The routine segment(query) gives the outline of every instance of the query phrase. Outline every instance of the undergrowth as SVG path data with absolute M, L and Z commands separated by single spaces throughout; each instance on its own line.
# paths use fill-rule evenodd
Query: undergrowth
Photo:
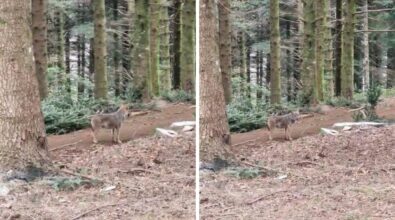
M 186 102 L 195 103 L 195 98 L 194 94 L 181 90 L 172 90 L 162 95 L 162 98 L 170 102 Z

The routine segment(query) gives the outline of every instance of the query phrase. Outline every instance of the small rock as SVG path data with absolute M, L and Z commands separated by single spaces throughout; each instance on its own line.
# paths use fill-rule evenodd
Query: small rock
M 115 189 L 117 187 L 115 186 L 111 185 L 113 186 L 109 186 L 100 190 L 102 192 L 110 191 Z
M 0 184 L 0 196 L 7 196 L 8 195 L 10 191 L 8 187 L 3 184 Z

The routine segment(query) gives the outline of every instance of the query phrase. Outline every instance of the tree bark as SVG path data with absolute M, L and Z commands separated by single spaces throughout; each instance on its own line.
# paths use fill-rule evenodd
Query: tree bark
M 270 80 L 271 78 L 270 85 L 271 95 L 270 100 L 271 104 L 281 104 L 281 72 L 280 41 L 279 17 L 279 0 L 270 0 L 270 52 L 271 56 L 270 57 L 271 69 L 270 76 L 271 74 Z
M 362 39 L 363 55 L 363 59 L 362 63 L 363 67 L 362 78 L 362 91 L 365 92 L 368 90 L 370 83 L 370 73 L 369 52 L 369 33 L 364 31 Z M 363 13 L 363 17 L 362 22 L 363 30 L 367 31 L 369 28 L 368 11 L 368 0 L 363 0 L 363 9 L 361 9 L 367 12 Z
M 324 40 L 325 34 L 324 36 L 325 26 L 324 19 L 326 16 L 325 11 L 323 6 L 327 0 L 316 0 L 314 1 L 315 7 L 315 34 L 315 55 L 316 53 L 315 60 L 316 66 L 315 70 L 316 76 L 315 78 L 316 100 L 320 101 L 324 101 L 323 86 L 324 64 Z
M 342 69 L 341 71 L 342 66 L 341 62 L 342 62 L 341 58 L 342 50 L 342 25 L 343 27 L 342 20 L 342 0 L 336 0 L 336 21 L 335 34 L 336 38 L 335 43 L 335 60 L 334 64 L 335 76 L 335 95 L 340 97 L 341 93 L 341 75 Z
M 181 44 L 180 51 L 181 55 L 180 60 L 180 77 L 181 89 L 191 93 L 194 92 L 195 78 L 195 54 L 194 50 L 195 44 L 194 38 L 195 20 L 195 0 L 183 0 L 181 8 Z
M 225 100 L 227 104 L 231 102 L 232 97 L 231 76 L 231 34 L 230 13 L 229 8 L 230 10 L 230 4 L 229 0 L 221 0 L 218 2 L 219 20 L 219 39 L 220 61 L 221 73 L 222 79 L 222 83 L 224 90 Z
M 150 78 L 150 90 L 151 96 L 159 96 L 159 88 L 158 75 L 159 53 L 159 36 L 158 32 L 160 16 L 160 0 L 151 0 L 150 3 Z
M 0 99 L 1 106 L 0 109 L 0 172 L 5 172 L 12 169 L 17 169 L 23 171 L 30 167 L 42 168 L 48 161 L 46 138 L 43 116 L 40 107 L 39 85 L 35 71 L 33 60 L 33 52 L 32 35 L 30 27 L 30 19 L 31 5 L 24 0 L 9 0 L 1 2 L 0 7 L 1 20 L 0 25 Z
M 135 11 L 136 17 L 134 27 L 134 45 L 132 53 L 133 61 L 134 82 L 133 86 L 134 88 L 134 92 L 139 93 L 139 98 L 146 101 L 150 99 L 150 83 L 149 76 L 150 64 L 149 41 L 150 24 L 149 17 L 149 0 L 135 0 Z
M 171 69 L 170 54 L 169 23 L 169 7 L 167 4 L 167 0 L 161 0 L 160 13 L 160 52 L 159 71 L 160 69 L 159 76 L 159 85 L 160 93 L 163 94 L 169 92 L 171 89 Z
M 355 0 L 346 0 L 344 6 L 343 10 L 344 22 L 342 38 L 342 51 L 341 62 L 342 66 L 341 71 L 341 96 L 347 99 L 352 99 L 354 90 L 354 43 L 355 13 L 354 15 L 355 9 Z
M 305 24 L 304 25 L 304 36 L 303 51 L 302 72 L 303 94 L 304 101 L 309 103 L 304 103 L 302 104 L 314 103 L 316 102 L 315 87 L 316 78 L 315 51 L 315 27 L 314 23 L 315 19 L 314 8 L 314 0 L 306 0 L 303 10 Z
M 93 0 L 94 16 L 94 36 L 95 34 L 94 43 L 94 81 L 95 85 L 94 89 L 95 99 L 107 99 L 107 44 L 106 27 L 105 4 L 105 0 Z
M 173 88 L 175 89 L 179 89 L 180 87 L 180 48 L 181 44 L 180 37 L 180 32 L 181 28 L 180 28 L 181 0 L 174 0 L 171 9 L 171 15 L 172 19 L 170 23 L 170 41 L 173 42 L 171 47 L 170 48 L 170 54 L 172 66 L 172 76 Z
M 228 159 L 229 129 L 226 113 L 226 107 L 224 94 L 221 77 L 219 57 L 219 50 L 217 42 L 218 24 L 214 11 L 216 6 L 214 1 L 208 0 L 200 0 L 199 7 L 200 5 L 200 40 L 200 95 L 200 144 L 200 155 L 201 161 L 207 162 L 211 162 L 217 159 Z
M 121 63 L 121 49 L 120 51 L 122 39 L 121 40 L 118 33 L 122 30 L 121 29 L 117 24 L 114 28 L 116 30 L 113 34 L 113 43 L 114 47 L 113 56 L 113 72 L 114 78 L 115 96 L 119 97 L 121 94 L 121 89 L 122 91 L 121 84 L 121 73 L 120 69 Z M 118 23 L 120 19 L 119 18 L 119 4 L 118 0 L 113 0 L 112 4 L 113 20 L 116 23 Z
M 64 14 L 62 10 L 62 9 L 57 8 L 55 12 L 55 26 L 57 38 L 57 43 L 56 41 L 57 47 L 57 65 L 60 70 L 58 77 L 58 86 L 60 87 L 64 85 L 65 81 L 65 73 L 64 75 L 65 67 L 65 40 L 64 35 L 65 37 L 64 30 L 64 23 L 65 25 L 64 18 Z
M 330 26 L 328 20 L 330 20 L 331 14 L 330 6 L 330 2 L 328 1 L 323 1 L 323 5 L 322 6 L 324 11 L 323 12 L 324 17 L 323 17 L 324 39 L 324 61 L 325 59 L 324 68 L 324 80 L 325 84 L 324 89 L 326 91 L 325 96 L 325 98 L 329 98 L 329 99 L 333 98 L 334 94 L 334 87 L 333 66 L 333 62 L 332 35 L 331 24 Z
M 47 0 L 32 0 L 32 16 L 33 38 L 33 46 L 35 61 L 35 69 L 39 84 L 40 98 L 45 99 L 48 94 L 48 88 L 46 75 L 47 67 L 47 21 L 46 23 L 47 15 Z

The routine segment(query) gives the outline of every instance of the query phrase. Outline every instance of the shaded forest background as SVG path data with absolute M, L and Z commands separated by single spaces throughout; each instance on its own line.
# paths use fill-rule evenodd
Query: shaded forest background
M 246 131 L 264 126 L 267 115 L 280 110 L 294 109 L 298 107 L 315 105 L 319 103 L 332 105 L 357 107 L 367 102 L 367 93 L 370 88 L 372 93 L 377 93 L 379 89 L 387 96 L 392 94 L 395 83 L 395 9 L 394 1 L 354 0 L 308 1 L 293 0 L 255 1 L 221 0 L 218 5 L 219 39 L 219 50 L 225 97 L 228 107 L 228 115 L 231 131 Z
M 39 79 L 40 92 L 48 133 L 63 133 L 85 127 L 88 123 L 87 116 L 100 109 L 113 112 L 120 102 L 135 103 L 133 107 L 138 108 L 143 107 L 142 102 L 146 103 L 160 97 L 170 101 L 194 101 L 195 67 L 195 1 L 177 0 L 93 0 L 33 0 L 32 5 L 34 49 L 37 75 Z

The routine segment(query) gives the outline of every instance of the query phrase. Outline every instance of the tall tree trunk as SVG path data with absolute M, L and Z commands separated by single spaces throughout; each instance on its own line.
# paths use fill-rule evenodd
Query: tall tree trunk
M 195 44 L 194 38 L 195 20 L 195 0 L 182 0 L 181 17 L 181 44 L 180 51 L 181 55 L 180 60 L 180 80 L 182 89 L 188 92 L 194 92 L 194 88 L 195 82 L 194 83 L 195 75 L 195 54 L 194 50 Z
M 355 13 L 354 15 L 355 9 L 355 0 L 346 0 L 343 10 L 344 22 L 342 38 L 342 51 L 341 62 L 342 66 L 341 71 L 341 96 L 348 99 L 353 99 L 354 83 L 354 43 Z
M 287 45 L 288 48 L 286 50 L 286 65 L 285 63 L 286 69 L 286 74 L 287 78 L 286 85 L 286 89 L 287 101 L 290 102 L 293 100 L 293 93 L 292 95 L 293 89 L 293 73 L 292 69 L 293 57 L 291 51 L 291 44 Z M 292 41 L 291 34 L 291 22 L 287 21 L 286 20 L 285 26 L 286 24 L 286 39 L 290 42 Z
M 180 19 L 181 11 L 181 0 L 174 0 L 171 9 L 172 7 L 172 12 L 171 17 L 173 18 L 171 22 L 170 29 L 171 34 L 170 39 L 171 37 L 170 41 L 173 42 L 172 47 L 171 45 L 170 51 L 172 62 L 173 86 L 174 89 L 179 89 L 180 87 L 180 49 L 181 43 L 180 39 L 181 33 L 180 35 L 181 27 L 180 29 L 181 23 Z
M 30 17 L 31 5 L 24 0 L 13 0 L 11 1 L 3 1 L 0 5 L 1 18 L 0 45 L 0 80 L 0 101 L 1 105 L 0 112 L 0 172 L 5 172 L 16 169 L 26 172 L 26 168 L 33 167 L 41 168 L 45 166 L 48 161 L 48 155 L 44 122 L 40 106 L 39 86 L 33 61 L 32 45 L 32 35 L 30 27 Z
M 135 92 L 139 93 L 140 98 L 144 100 L 149 100 L 150 98 L 149 88 L 150 84 L 149 77 L 150 64 L 149 43 L 149 30 L 150 26 L 149 19 L 149 0 L 135 0 L 135 10 L 136 16 L 134 28 L 134 47 L 132 53 L 133 61 L 134 83 Z
M 78 37 L 79 58 L 79 72 L 78 88 L 78 94 L 79 96 L 83 96 L 85 92 L 85 82 L 84 84 L 85 78 L 85 68 L 86 64 L 85 53 L 86 46 L 85 48 L 85 36 L 84 34 L 80 34 Z
M 150 90 L 151 96 L 159 96 L 159 87 L 158 74 L 159 54 L 159 36 L 158 32 L 160 15 L 159 13 L 160 5 L 160 0 L 151 0 L 150 3 L 150 78 Z
M 125 95 L 127 91 L 129 84 L 131 73 L 131 67 L 132 59 L 131 54 L 132 42 L 129 31 L 130 33 L 131 23 L 133 18 L 132 15 L 134 11 L 134 0 L 121 0 L 120 10 L 123 15 L 122 28 L 121 27 L 122 33 L 122 57 L 121 55 L 122 63 L 122 70 L 120 74 L 121 81 L 120 83 L 122 94 Z
M 229 146 L 229 128 L 227 120 L 225 98 L 221 78 L 219 59 L 219 50 L 217 42 L 218 24 L 214 11 L 216 6 L 215 1 L 207 0 L 200 0 L 199 7 L 200 5 L 200 40 L 200 78 L 200 120 L 200 160 L 208 162 L 215 161 L 216 158 L 224 159 L 228 159 L 227 150 Z
M 332 98 L 334 95 L 334 87 L 333 66 L 333 60 L 332 37 L 332 33 L 331 26 L 328 21 L 331 17 L 331 13 L 329 1 L 323 1 L 323 5 L 322 5 L 324 12 L 323 10 L 324 17 L 323 17 L 324 39 L 324 61 L 325 59 L 324 66 L 324 75 L 325 83 L 324 90 L 327 92 L 323 95 L 326 95 L 326 98 Z
M 304 37 L 303 33 L 304 31 L 304 27 L 303 14 L 304 8 L 302 0 L 297 0 L 296 15 L 297 13 L 297 23 L 295 23 L 294 22 L 296 31 L 297 37 L 296 35 L 296 40 L 294 43 L 294 47 L 295 47 L 293 56 L 294 66 L 294 72 L 293 76 L 294 84 L 296 85 L 300 82 L 301 78 L 302 66 L 302 60 L 303 54 L 302 56 L 303 51 Z M 299 89 L 301 89 L 300 87 L 296 86 L 293 92 L 294 99 L 297 99 L 297 95 L 299 94 Z
M 315 32 L 315 27 L 314 0 L 306 0 L 303 11 L 304 11 L 304 22 L 305 20 L 304 29 L 303 58 L 302 65 L 302 74 L 303 92 L 304 104 L 314 103 L 316 102 L 315 87 L 314 89 L 316 75 L 315 72 L 316 68 L 315 61 L 315 35 L 314 30 Z
M 251 98 L 251 89 L 250 85 L 251 79 L 251 70 L 250 72 L 251 66 L 251 48 L 250 43 L 247 43 L 246 56 L 246 94 L 248 98 Z
M 237 42 L 239 50 L 240 64 L 239 69 L 240 67 L 239 77 L 240 75 L 241 81 L 240 79 L 239 92 L 238 90 L 239 95 L 241 95 L 245 94 L 245 85 L 244 87 L 246 76 L 246 53 L 245 48 L 246 50 L 245 43 L 246 40 L 245 33 L 241 31 L 239 32 L 238 33 Z
M 58 86 L 63 86 L 65 82 L 65 78 L 64 74 L 65 68 L 65 49 L 64 28 L 64 23 L 65 25 L 64 19 L 64 15 L 63 11 L 60 10 L 62 9 L 56 9 L 55 14 L 55 24 L 57 40 L 56 44 L 57 46 L 57 65 L 60 69 L 60 71 L 58 77 Z
M 33 42 L 33 46 L 35 61 L 35 69 L 39 84 L 40 98 L 45 99 L 48 94 L 48 88 L 46 75 L 47 67 L 47 21 L 46 23 L 47 17 L 47 0 L 32 0 L 32 12 Z
M 170 47 L 169 42 L 170 44 L 169 33 L 169 7 L 167 4 L 167 0 L 161 0 L 160 13 L 160 52 L 159 71 L 160 69 L 159 76 L 159 81 L 160 93 L 163 94 L 169 92 L 171 89 L 171 74 L 170 51 Z
M 316 93 L 315 91 L 316 98 L 319 102 L 324 100 L 323 87 L 324 63 L 324 40 L 325 34 L 324 36 L 325 27 L 324 18 L 326 18 L 326 16 L 323 5 L 328 1 L 326 0 L 316 0 L 314 1 L 315 7 L 315 30 L 315 62 L 316 66 L 315 73 L 316 73 L 315 80 L 315 85 Z
M 259 88 L 256 93 L 257 101 L 258 103 L 262 97 L 261 84 L 263 75 L 262 74 L 261 75 L 263 66 L 262 64 L 262 60 L 263 56 L 262 52 L 258 50 L 257 52 L 256 59 L 256 84 L 258 87 Z
M 363 59 L 362 63 L 363 67 L 362 74 L 362 91 L 365 92 L 368 90 L 370 83 L 370 73 L 369 52 L 369 34 L 367 31 L 369 30 L 368 9 L 368 0 L 363 0 L 363 5 L 362 10 L 366 12 L 364 13 L 363 14 L 362 25 L 365 32 L 361 33 L 363 34 L 362 42 L 363 52 Z
M 334 61 L 335 79 L 335 95 L 340 97 L 341 93 L 341 75 L 342 69 L 341 71 L 342 66 L 341 62 L 342 62 L 341 58 L 342 50 L 342 25 L 343 27 L 342 20 L 342 0 L 336 0 L 336 21 L 335 34 L 336 38 L 335 43 L 335 57 Z
M 271 95 L 270 100 L 271 104 L 281 104 L 281 72 L 280 41 L 279 17 L 279 0 L 270 0 L 270 51 L 271 57 L 270 61 L 271 65 L 271 69 L 270 76 L 271 74 L 270 89 Z
M 89 67 L 89 79 L 92 83 L 93 82 L 94 74 L 94 64 L 95 60 L 94 47 L 94 38 L 90 38 L 89 43 L 89 64 L 88 69 Z M 94 91 L 92 89 L 88 89 L 88 96 L 91 97 L 93 96 Z
M 95 34 L 94 43 L 94 81 L 95 85 L 94 89 L 95 99 L 107 99 L 107 44 L 106 27 L 105 4 L 105 0 L 93 0 L 94 16 L 94 36 Z
M 114 78 L 115 96 L 120 96 L 121 92 L 121 74 L 120 67 L 121 63 L 120 38 L 118 33 L 121 31 L 118 25 L 117 24 L 114 28 L 115 30 L 113 34 L 113 42 L 114 46 L 113 57 L 113 72 Z M 119 3 L 118 0 L 113 0 L 112 4 L 113 20 L 114 22 L 118 24 L 120 19 L 119 18 L 119 6 L 118 8 Z
M 66 83 L 65 85 L 67 93 L 70 95 L 71 91 L 71 59 L 70 61 L 71 53 L 70 55 L 71 49 L 71 44 L 70 40 L 71 36 L 70 30 L 66 32 L 65 37 L 65 71 Z
M 223 86 L 224 90 L 225 100 L 227 104 L 231 102 L 232 97 L 231 76 L 231 36 L 230 11 L 229 12 L 230 4 L 230 0 L 222 0 L 218 2 L 219 20 L 219 42 L 220 58 L 220 62 L 222 81 Z

